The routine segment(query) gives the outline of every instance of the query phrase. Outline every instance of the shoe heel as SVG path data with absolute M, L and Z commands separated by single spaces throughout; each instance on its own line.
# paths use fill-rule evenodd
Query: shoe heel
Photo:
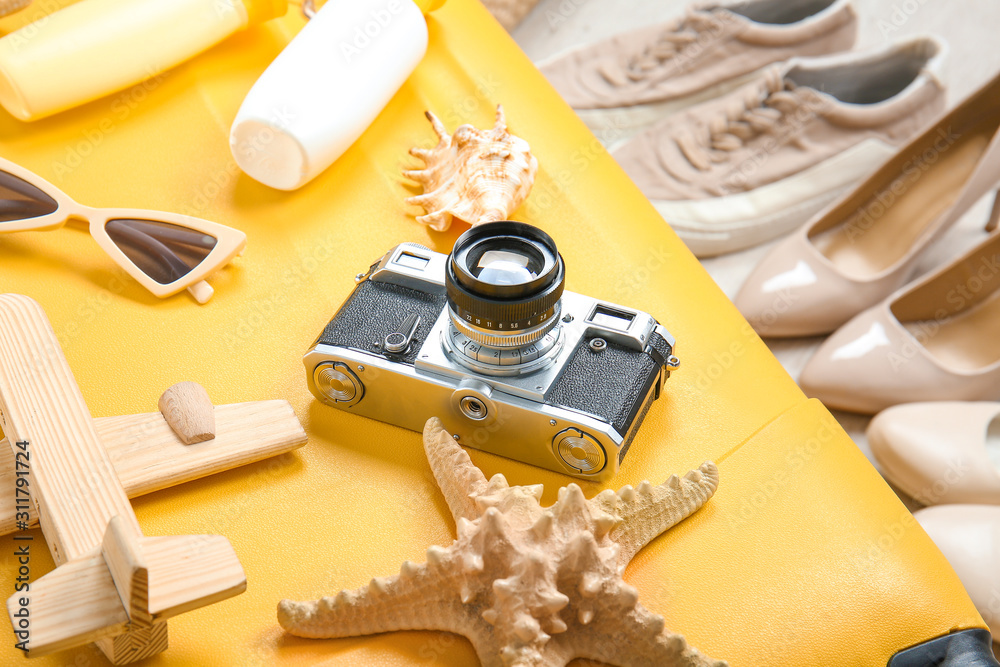
M 994 232 L 1000 225 L 1000 190 L 998 190 L 995 195 L 990 215 L 985 228 L 987 232 Z

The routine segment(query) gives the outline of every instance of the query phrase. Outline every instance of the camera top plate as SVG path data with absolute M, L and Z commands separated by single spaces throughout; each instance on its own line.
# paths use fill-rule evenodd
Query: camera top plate
M 476 367 L 493 387 L 504 392 L 542 403 L 549 389 L 558 378 L 568 359 L 586 337 L 599 337 L 640 351 L 645 349 L 654 330 L 666 335 L 668 342 L 673 346 L 674 340 L 650 315 L 615 305 L 606 304 L 596 299 L 567 291 L 562 296 L 563 319 L 547 336 L 558 336 L 557 351 L 551 353 L 538 364 L 536 359 L 527 365 L 513 366 L 480 364 Z M 422 371 L 450 377 L 459 382 L 470 375 L 469 364 L 456 361 L 461 352 L 453 351 L 449 357 L 448 346 L 453 330 L 449 314 L 446 308 L 438 317 L 415 359 L 415 367 Z M 609 308 L 621 317 L 617 319 L 608 319 Z

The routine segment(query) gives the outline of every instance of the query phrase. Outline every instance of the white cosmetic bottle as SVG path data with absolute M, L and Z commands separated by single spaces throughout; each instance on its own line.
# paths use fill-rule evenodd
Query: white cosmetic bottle
M 445 0 L 331 0 L 312 16 L 309 22 L 264 72 L 247 95 L 233 122 L 230 138 L 231 153 L 242 170 L 261 183 L 280 190 L 296 190 L 327 168 L 355 142 L 414 70 L 427 49 L 428 33 L 424 12 L 438 8 Z

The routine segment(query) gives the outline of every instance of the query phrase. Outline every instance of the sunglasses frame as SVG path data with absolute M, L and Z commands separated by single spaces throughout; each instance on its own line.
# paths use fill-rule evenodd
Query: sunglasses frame
M 127 273 L 155 296 L 164 299 L 187 288 L 199 303 L 206 303 L 215 292 L 205 279 L 231 262 L 234 257 L 242 254 L 246 244 L 246 235 L 237 229 L 199 218 L 170 212 L 127 208 L 92 208 L 78 203 L 48 181 L 23 167 L 0 157 L 0 168 L 43 192 L 57 203 L 56 210 L 46 215 L 0 223 L 0 234 L 28 231 L 51 231 L 64 227 L 72 218 L 88 222 L 90 234 L 102 249 Z M 147 275 L 112 241 L 106 229 L 107 222 L 118 219 L 129 219 L 168 223 L 209 235 L 216 239 L 216 244 L 209 253 L 197 266 L 182 277 L 168 284 L 161 284 Z

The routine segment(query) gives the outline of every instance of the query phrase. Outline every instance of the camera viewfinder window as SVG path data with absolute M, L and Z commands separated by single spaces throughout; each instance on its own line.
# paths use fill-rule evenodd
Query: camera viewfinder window
M 589 321 L 600 326 L 621 331 L 626 332 L 634 319 L 635 314 L 615 309 L 602 305 L 598 305 Z
M 396 264 L 419 270 L 423 270 L 429 263 L 429 259 L 405 252 L 401 252 L 397 259 L 395 261 Z

